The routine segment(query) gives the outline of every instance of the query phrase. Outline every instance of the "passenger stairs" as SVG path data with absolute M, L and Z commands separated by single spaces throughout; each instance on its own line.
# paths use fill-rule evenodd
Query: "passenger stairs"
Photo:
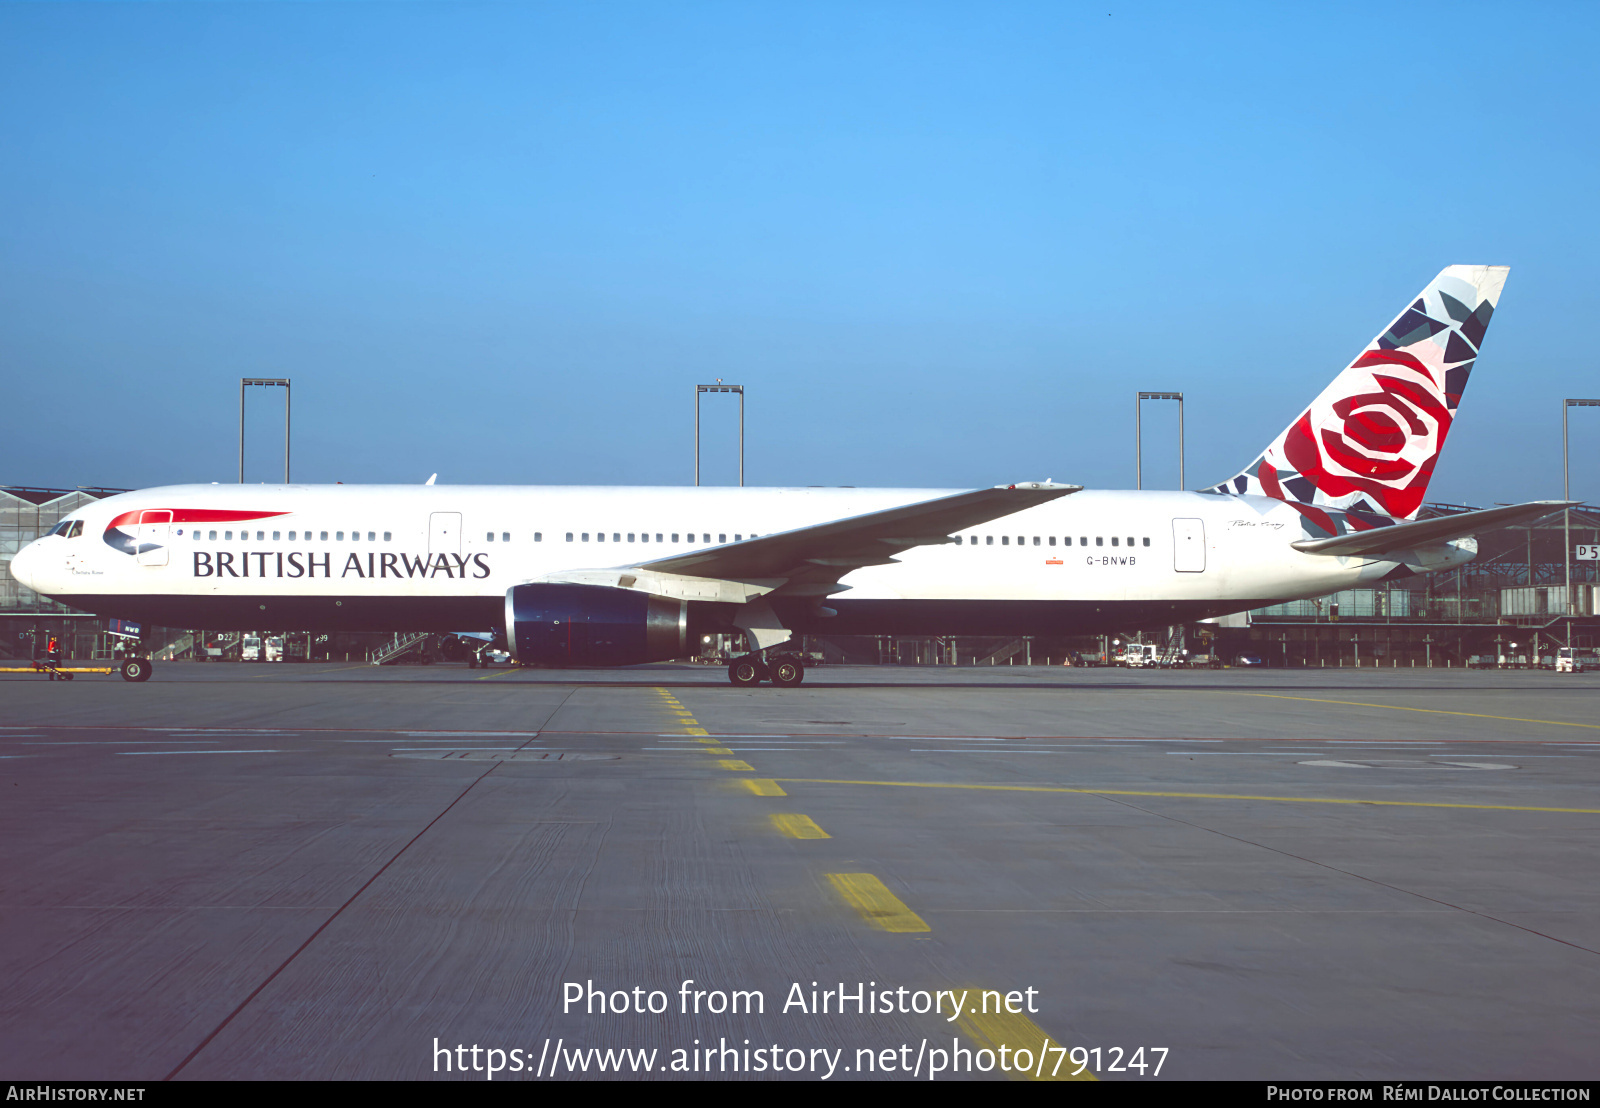
M 371 658 L 371 664 L 378 665 L 388 664 L 396 661 L 412 651 L 424 649 L 431 635 L 424 632 L 407 634 L 396 633 L 392 642 L 375 651 Z
M 153 652 L 153 660 L 171 661 L 192 651 L 195 644 L 193 633 L 184 633 Z
M 1028 648 L 1029 644 L 1025 637 L 1005 640 L 986 653 L 974 657 L 974 665 L 992 665 L 1008 664 L 1010 659 L 1019 654 L 1024 653 Z

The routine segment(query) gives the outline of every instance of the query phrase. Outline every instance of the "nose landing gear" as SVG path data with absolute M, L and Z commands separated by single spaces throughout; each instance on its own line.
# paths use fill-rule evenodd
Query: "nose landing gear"
M 133 657 L 125 660 L 120 668 L 123 679 L 130 682 L 142 682 L 149 679 L 151 672 L 151 665 L 147 659 L 140 657 Z

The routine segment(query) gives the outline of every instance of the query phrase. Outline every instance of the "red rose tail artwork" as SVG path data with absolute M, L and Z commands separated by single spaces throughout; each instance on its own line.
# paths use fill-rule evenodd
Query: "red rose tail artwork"
M 1508 267 L 1456 265 L 1445 268 L 1251 465 L 1214 491 L 1266 495 L 1286 502 L 1300 512 L 1307 536 L 1320 537 L 1372 529 L 1416 517 L 1507 275 Z

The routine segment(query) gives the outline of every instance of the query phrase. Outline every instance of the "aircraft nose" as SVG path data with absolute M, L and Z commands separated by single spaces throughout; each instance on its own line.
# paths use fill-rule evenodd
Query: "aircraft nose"
M 13 578 L 26 587 L 34 591 L 38 591 L 35 583 L 40 555 L 39 541 L 29 543 L 13 556 L 10 563 L 10 572 Z

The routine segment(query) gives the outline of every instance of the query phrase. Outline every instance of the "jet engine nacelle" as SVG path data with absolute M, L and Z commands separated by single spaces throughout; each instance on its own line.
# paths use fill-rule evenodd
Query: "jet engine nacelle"
M 507 638 L 512 655 L 519 663 L 558 666 L 625 666 L 688 656 L 688 603 L 621 588 L 577 584 L 537 583 L 512 586 L 506 594 Z

